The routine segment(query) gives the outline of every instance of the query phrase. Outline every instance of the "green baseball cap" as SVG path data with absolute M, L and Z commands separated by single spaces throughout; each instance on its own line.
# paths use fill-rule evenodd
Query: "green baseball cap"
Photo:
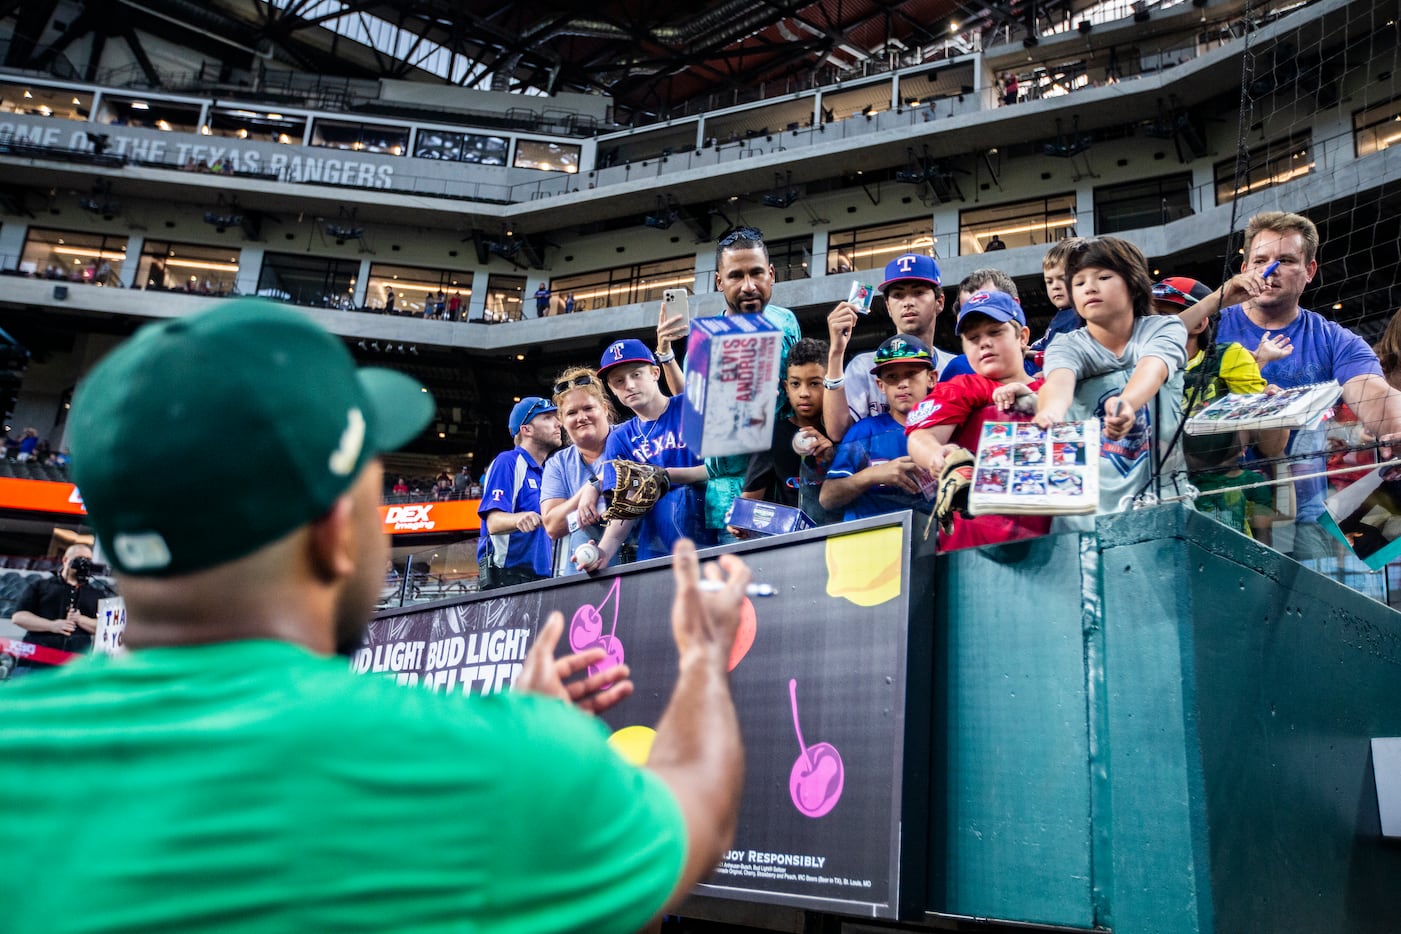
M 435 403 L 427 389 L 407 376 L 384 368 L 359 368 L 342 342 L 297 310 L 260 300 L 235 300 L 203 313 L 148 325 L 101 361 L 77 388 L 70 415 L 71 470 L 107 559 L 122 573 L 159 577 L 189 573 L 238 559 L 324 514 L 374 457 L 414 439 L 434 415 Z

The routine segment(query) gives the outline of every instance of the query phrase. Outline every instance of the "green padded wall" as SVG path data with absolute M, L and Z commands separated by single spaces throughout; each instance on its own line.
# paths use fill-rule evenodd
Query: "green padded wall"
M 1370 736 L 1401 735 L 1401 615 L 1182 507 L 1167 506 L 1099 519 L 1095 535 L 1069 535 L 942 556 L 927 573 L 935 575 L 933 760 L 931 815 L 929 909 L 935 912 L 1148 934 L 1401 931 L 1401 846 L 1380 840 L 1368 747 Z

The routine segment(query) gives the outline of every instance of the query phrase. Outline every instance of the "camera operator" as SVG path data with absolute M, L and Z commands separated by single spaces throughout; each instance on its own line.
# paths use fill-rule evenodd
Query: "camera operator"
M 13 622 L 26 631 L 25 642 L 69 652 L 80 653 L 90 651 L 97 624 L 98 600 L 111 595 L 102 584 L 91 580 L 93 566 L 91 546 L 84 544 L 73 544 L 66 549 L 60 569 L 52 577 L 37 579 L 25 590 L 12 617 Z M 21 667 L 48 667 L 21 660 Z

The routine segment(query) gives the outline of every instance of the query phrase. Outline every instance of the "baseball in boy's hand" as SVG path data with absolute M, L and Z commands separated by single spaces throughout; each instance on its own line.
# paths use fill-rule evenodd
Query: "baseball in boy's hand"
M 817 442 L 816 437 L 802 432 L 798 432 L 793 436 L 792 445 L 794 452 L 801 456 L 805 456 L 811 453 Z

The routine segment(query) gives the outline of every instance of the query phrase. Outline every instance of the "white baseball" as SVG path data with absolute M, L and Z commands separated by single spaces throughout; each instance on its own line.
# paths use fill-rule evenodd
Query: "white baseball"
M 597 547 L 591 543 L 587 542 L 580 545 L 574 553 L 574 560 L 577 567 L 583 567 L 591 564 L 599 558 L 600 553 Z
M 802 433 L 798 433 L 793 436 L 792 447 L 795 453 L 804 456 L 810 453 L 817 443 L 817 439 L 813 436 Z

